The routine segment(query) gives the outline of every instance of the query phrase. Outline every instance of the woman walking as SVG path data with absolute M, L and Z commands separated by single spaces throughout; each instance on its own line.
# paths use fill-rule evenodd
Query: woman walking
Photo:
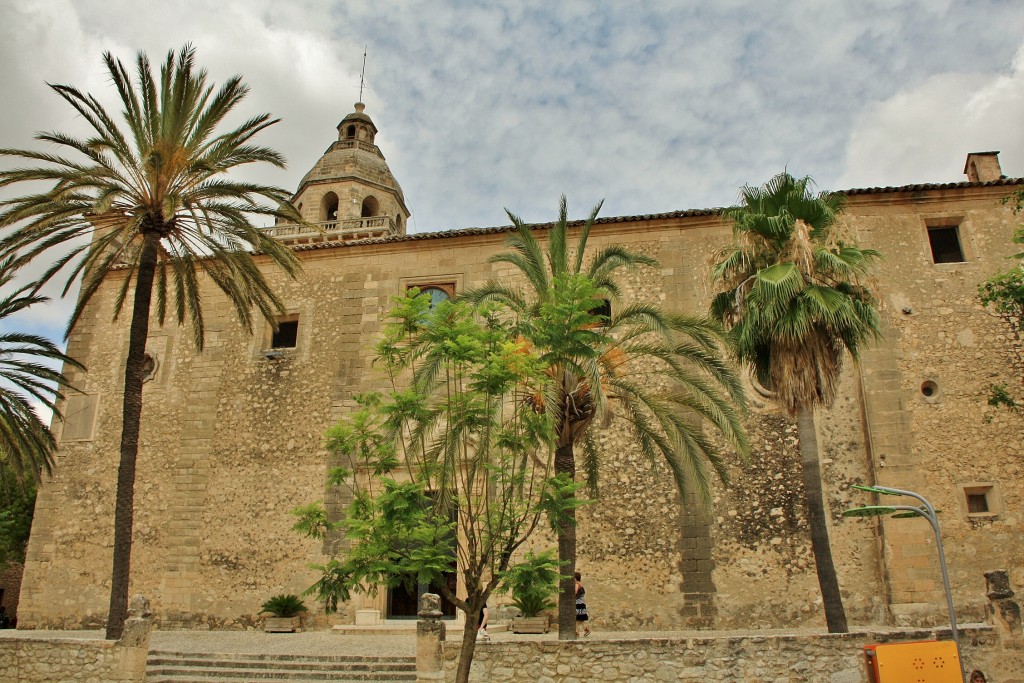
M 577 571 L 574 576 L 575 578 L 575 599 L 576 621 L 576 637 L 580 636 L 579 625 L 584 624 L 583 636 L 586 637 L 591 634 L 591 629 L 586 623 L 589 619 L 585 597 L 586 592 L 581 580 L 581 573 Z

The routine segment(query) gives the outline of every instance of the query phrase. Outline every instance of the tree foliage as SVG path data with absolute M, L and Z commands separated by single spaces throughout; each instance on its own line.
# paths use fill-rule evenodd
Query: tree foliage
M 1024 327 L 1024 269 L 1019 263 L 1009 270 L 998 273 L 979 285 L 979 297 L 983 305 L 988 306 L 1005 319 L 1019 339 Z M 1003 202 L 1011 205 L 1015 214 L 1020 215 L 1024 207 L 1024 190 L 1018 190 L 1008 197 L 1004 198 Z M 1012 238 L 1013 244 L 1024 245 L 1024 227 L 1018 227 Z M 1024 260 L 1024 250 L 1009 257 L 1018 261 Z
M 554 424 L 556 445 L 555 472 L 573 481 L 577 470 L 576 447 L 582 446 L 582 466 L 593 496 L 598 492 L 599 453 L 594 434 L 615 420 L 626 426 L 640 452 L 656 465 L 666 465 L 680 492 L 689 485 L 709 500 L 709 468 L 722 480 L 726 479 L 724 456 L 731 448 L 743 454 L 749 450 L 741 419 L 745 404 L 741 383 L 723 357 L 724 334 L 719 326 L 705 317 L 668 312 L 643 300 L 620 305 L 623 272 L 658 266 L 654 258 L 613 243 L 598 250 L 587 250 L 600 203 L 579 226 L 574 248 L 571 242 L 566 199 L 562 197 L 558 220 L 547 229 L 545 246 L 520 218 L 509 212 L 515 230 L 506 242 L 510 250 L 491 257 L 491 262 L 513 267 L 519 281 L 495 280 L 462 295 L 461 300 L 498 303 L 522 342 L 536 352 L 550 381 L 533 399 L 534 408 L 545 413 Z M 575 516 L 569 515 L 558 528 L 559 556 L 566 578 L 561 582 L 559 600 L 559 638 L 575 638 L 575 587 L 572 578 L 576 560 Z M 612 304 L 611 316 L 598 313 L 607 302 Z
M 61 364 L 81 368 L 79 363 L 62 352 L 50 341 L 38 335 L 20 331 L 0 332 L 0 487 L 6 489 L 13 485 L 21 485 L 32 491 L 42 472 L 51 473 L 56 442 L 48 426 L 40 419 L 33 402 L 59 416 L 56 401 L 63 396 L 60 390 L 64 383 L 62 372 L 52 366 Z M 37 304 L 44 303 L 49 299 L 33 292 L 33 284 L 18 285 L 15 281 L 17 269 L 11 257 L 0 262 L 0 290 L 8 290 L 7 294 L 0 296 L 0 322 L 12 322 L 11 318 Z
M 832 405 L 845 353 L 857 358 L 860 349 L 878 335 L 879 325 L 876 299 L 863 283 L 872 262 L 880 256 L 877 251 L 857 247 L 837 233 L 837 221 L 845 200 L 841 194 L 813 191 L 810 177 L 799 179 L 783 172 L 761 187 L 743 187 L 740 206 L 726 211 L 726 217 L 732 219 L 735 245 L 721 255 L 712 273 L 720 289 L 712 302 L 711 315 L 729 328 L 738 359 L 750 366 L 761 383 L 775 392 L 778 402 L 794 416 L 801 405 Z
M 11 563 L 23 563 L 30 533 L 34 510 L 36 491 L 34 483 L 30 480 L 18 485 L 17 480 L 7 463 L 0 460 L 0 569 Z
M 327 447 L 343 465 L 329 472 L 329 485 L 347 488 L 352 500 L 343 519 L 332 522 L 320 504 L 297 509 L 295 531 L 323 540 L 336 530 L 343 533 L 348 547 L 324 564 L 315 566 L 322 576 L 309 590 L 332 612 L 354 592 L 372 594 L 381 589 L 434 583 L 445 597 L 467 616 L 457 680 L 468 680 L 479 614 L 491 594 L 507 579 L 515 555 L 545 516 L 558 523 L 583 502 L 575 497 L 577 485 L 553 474 L 552 447 L 554 432 L 549 413 L 537 409 L 532 397 L 545 394 L 550 380 L 538 355 L 519 340 L 493 312 L 445 301 L 431 311 L 429 297 L 415 290 L 397 300 L 376 351 L 376 363 L 386 374 L 389 390 L 357 396 L 358 409 L 326 432 Z M 454 560 L 466 591 L 463 596 L 442 580 Z

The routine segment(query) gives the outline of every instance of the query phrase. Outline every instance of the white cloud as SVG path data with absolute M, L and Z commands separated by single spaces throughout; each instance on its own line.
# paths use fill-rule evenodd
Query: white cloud
M 857 121 L 849 139 L 845 159 L 845 171 L 839 180 L 842 187 L 897 185 L 924 182 L 953 182 L 965 179 L 962 174 L 964 160 L 968 152 L 998 150 L 1004 171 L 1012 175 L 1024 175 L 1024 128 L 1020 123 L 1024 118 L 1024 46 L 1010 67 L 1003 73 L 946 73 L 933 76 L 917 87 L 900 92 L 865 110 Z
M 732 203 L 741 184 L 761 182 L 786 166 L 796 174 L 813 174 L 823 188 L 959 179 L 966 151 L 1000 149 L 1007 174 L 1024 175 L 1021 135 L 1021 56 L 1009 64 L 1024 35 L 1024 11 L 1003 0 L 863 0 L 857 3 L 658 0 L 640 3 L 526 1 L 503 4 L 461 0 L 351 0 L 333 2 L 96 0 L 0 1 L 0 85 L 6 97 L 0 146 L 22 147 L 37 129 L 81 131 L 82 122 L 45 87 L 45 81 L 67 82 L 114 102 L 99 57 L 107 48 L 129 64 L 140 49 L 158 63 L 169 50 L 191 41 L 215 83 L 239 72 L 253 88 L 239 115 L 267 111 L 283 119 L 261 141 L 286 154 L 289 170 L 263 169 L 258 178 L 291 189 L 336 137 L 335 127 L 357 98 L 363 46 L 369 46 L 365 103 L 380 131 L 377 139 L 413 211 L 412 230 L 505 224 L 504 206 L 531 220 L 550 220 L 564 191 L 576 216 L 604 197 L 604 215 L 641 214 Z M 66 314 L 66 305 L 34 320 L 48 326 Z

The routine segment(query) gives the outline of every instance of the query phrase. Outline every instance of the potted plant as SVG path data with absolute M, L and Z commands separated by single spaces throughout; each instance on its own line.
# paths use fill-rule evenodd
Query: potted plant
M 505 577 L 503 591 L 511 593 L 513 606 L 520 611 L 520 616 L 512 618 L 511 627 L 514 633 L 547 633 L 550 627 L 550 620 L 547 611 L 555 607 L 554 597 L 557 593 L 559 574 L 559 564 L 552 549 L 538 554 L 528 552 L 521 562 L 509 568 Z
M 261 613 L 271 615 L 265 618 L 264 632 L 296 632 L 300 630 L 301 624 L 301 613 L 308 611 L 303 602 L 296 594 L 281 594 L 272 597 L 262 605 Z

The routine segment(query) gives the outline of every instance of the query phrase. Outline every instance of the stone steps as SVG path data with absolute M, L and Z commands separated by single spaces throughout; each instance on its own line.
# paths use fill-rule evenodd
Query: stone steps
M 291 683 L 307 681 L 331 681 L 337 683 L 376 682 L 387 683 L 416 680 L 415 657 L 387 656 L 321 656 L 220 653 L 193 653 L 150 650 L 147 660 L 147 683 Z

